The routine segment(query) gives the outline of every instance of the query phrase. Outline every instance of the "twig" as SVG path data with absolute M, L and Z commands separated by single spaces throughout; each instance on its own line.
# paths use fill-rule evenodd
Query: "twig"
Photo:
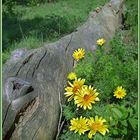
M 22 28 L 19 22 L 19 26 L 21 33 L 22 37 L 25 39 Z
M 59 100 L 60 110 L 60 114 L 58 126 L 57 131 L 56 140 L 57 140 L 61 130 L 64 123 L 64 120 L 61 125 L 62 113 L 63 109 L 62 111 L 62 106 L 61 102 L 60 91 L 59 93 Z

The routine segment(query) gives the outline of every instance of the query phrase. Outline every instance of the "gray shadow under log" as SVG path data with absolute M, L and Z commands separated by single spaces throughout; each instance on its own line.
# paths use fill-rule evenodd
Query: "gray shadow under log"
M 122 16 L 123 10 L 123 0 L 113 0 L 107 4 L 97 11 L 91 12 L 88 20 L 81 27 L 77 28 L 77 31 L 70 34 L 53 43 L 47 44 L 40 48 L 31 50 L 22 49 L 18 49 L 12 53 L 11 57 L 6 63 L 3 68 L 3 140 L 53 140 L 57 139 L 60 127 L 61 117 L 62 109 L 61 111 L 61 106 L 64 102 L 65 99 L 63 94 L 64 92 L 64 87 L 66 84 L 66 77 L 68 73 L 72 71 L 73 67 L 73 61 L 72 54 L 75 49 L 79 48 L 83 48 L 87 51 L 92 51 L 93 53 L 96 48 L 96 40 L 101 37 L 105 38 L 108 42 L 113 36 L 115 32 L 121 25 Z

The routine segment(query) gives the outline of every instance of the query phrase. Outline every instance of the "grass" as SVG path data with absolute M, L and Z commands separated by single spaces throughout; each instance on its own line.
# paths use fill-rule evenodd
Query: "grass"
M 51 3 L 50 4 L 46 3 L 31 7 L 23 5 L 15 5 L 13 9 L 13 14 L 8 13 L 3 15 L 3 63 L 9 58 L 11 51 L 12 51 L 17 48 L 22 47 L 33 46 L 34 44 L 34 47 L 30 47 L 28 48 L 33 48 L 40 47 L 40 44 L 44 42 L 48 42 L 56 40 L 65 35 L 74 31 L 75 29 L 86 21 L 88 17 L 90 11 L 94 10 L 95 8 L 99 6 L 103 6 L 108 0 L 101 0 L 97 1 L 89 0 L 58 0 L 57 2 Z M 37 40 L 36 43 L 33 43 L 32 40 Z M 3 10 L 4 10 L 6 6 L 4 4 L 3 6 Z
M 25 19 L 32 19 L 36 17 L 36 16 L 45 18 L 45 16 L 55 14 L 63 16 L 68 16 L 68 18 L 72 16 L 74 16 L 78 18 L 78 19 L 81 18 L 82 20 L 86 19 L 87 15 L 88 14 L 90 10 L 92 10 L 98 6 L 104 5 L 104 3 L 108 0 L 100 0 L 97 2 L 98 1 L 86 0 L 76 0 L 78 1 L 72 0 L 59 0 L 58 2 L 52 3 L 50 4 L 46 3 L 39 6 L 25 8 L 20 6 L 15 9 L 18 11 L 22 11 L 26 10 L 26 12 L 22 18 Z M 30 17 L 29 15 L 30 13 Z
M 7 62 L 5 61 L 8 60 L 10 56 L 12 51 L 18 48 L 22 48 L 33 49 L 39 47 L 43 44 L 43 42 L 37 38 L 33 37 L 28 37 L 23 39 L 19 42 L 12 43 L 10 47 L 5 50 L 2 54 L 2 59 L 3 63 Z

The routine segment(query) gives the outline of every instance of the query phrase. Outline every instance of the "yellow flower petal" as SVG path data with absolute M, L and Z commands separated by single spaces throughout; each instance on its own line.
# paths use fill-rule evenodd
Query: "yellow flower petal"
M 69 86 L 65 88 L 66 93 L 65 91 L 64 95 L 67 97 L 69 97 L 68 100 L 69 101 L 70 101 L 74 98 L 77 93 L 80 93 L 78 92 L 82 89 L 83 85 L 84 87 L 85 79 L 79 79 L 81 78 L 77 79 L 77 78 L 72 82 L 74 83 L 68 82 Z
M 74 59 L 78 61 L 79 60 L 83 58 L 84 58 L 85 54 L 85 50 L 83 48 L 79 48 L 79 49 L 74 51 L 72 56 L 73 56 Z
M 87 121 L 89 121 L 85 118 L 81 116 L 80 118 L 75 118 L 77 119 L 73 118 L 74 119 L 70 120 L 71 127 L 70 125 L 69 129 L 70 127 L 70 131 L 74 131 L 74 133 L 77 133 L 78 131 L 79 135 L 84 134 L 87 130 L 88 132 Z
M 101 38 L 97 40 L 97 45 L 102 46 L 105 44 L 106 40 L 102 38 Z
M 123 87 L 122 89 L 122 86 L 118 86 L 116 90 L 115 89 L 114 93 L 113 97 L 114 95 L 117 99 L 121 99 L 125 97 L 126 95 L 126 91 Z
M 98 93 L 97 95 L 96 90 L 92 89 L 94 88 L 90 86 L 88 87 L 89 86 L 85 86 L 80 89 L 82 90 L 79 90 L 79 93 L 75 95 L 74 99 L 75 103 L 77 106 L 78 107 L 83 107 L 85 111 L 87 109 L 92 109 L 92 104 L 95 104 L 95 101 L 99 101 L 99 98 L 97 97 Z
M 103 123 L 107 121 L 101 117 L 95 116 L 95 121 L 94 118 L 90 117 L 90 119 L 88 121 L 89 130 L 90 130 L 88 134 L 88 137 L 91 139 L 93 135 L 94 135 L 98 132 L 102 134 L 103 135 L 105 135 L 107 131 L 108 133 L 109 131 L 107 127 L 109 127 Z
M 88 134 L 88 138 L 91 139 L 93 134 L 94 133 L 89 132 Z
M 67 77 L 69 80 L 73 80 L 77 78 L 76 74 L 74 72 L 70 72 L 72 73 L 69 73 Z

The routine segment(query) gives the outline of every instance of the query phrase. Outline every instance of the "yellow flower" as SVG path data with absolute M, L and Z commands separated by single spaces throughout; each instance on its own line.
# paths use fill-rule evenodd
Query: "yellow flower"
M 102 38 L 97 40 L 97 45 L 102 46 L 103 46 L 106 41 L 106 40 Z
M 126 91 L 123 87 L 122 89 L 122 86 L 118 86 L 116 90 L 114 92 L 114 96 L 116 96 L 116 98 L 121 99 L 125 97 L 126 95 Z
M 79 48 L 79 49 L 74 51 L 73 54 L 73 58 L 78 61 L 78 60 L 82 59 L 85 55 L 85 50 L 81 48 Z
M 77 78 L 76 74 L 74 72 L 70 72 L 72 73 L 69 73 L 67 77 L 69 80 L 73 80 Z
M 83 85 L 84 85 L 85 81 L 85 79 L 79 79 L 81 78 L 77 79 L 77 78 L 72 82 L 74 83 L 68 82 L 69 86 L 65 88 L 65 91 L 67 92 L 63 93 L 67 96 L 65 97 L 69 97 L 68 100 L 69 101 L 71 101 L 77 93 L 81 90 Z
M 88 130 L 87 123 L 88 120 L 84 117 L 81 116 L 80 118 L 74 118 L 70 121 L 71 125 L 69 128 L 70 128 L 70 131 L 74 131 L 74 133 L 77 133 L 78 131 L 79 135 L 83 134 Z
M 88 121 L 88 125 L 89 129 L 90 130 L 88 134 L 88 138 L 91 139 L 92 137 L 92 135 L 94 135 L 98 132 L 102 134 L 103 135 L 105 135 L 107 131 L 108 132 L 109 132 L 108 127 L 108 126 L 104 124 L 106 121 L 106 120 L 101 117 L 98 118 L 98 116 L 95 116 L 95 120 L 92 116 Z
M 89 108 L 87 109 L 92 109 L 92 104 L 95 104 L 95 101 L 99 101 L 99 98 L 97 97 L 99 93 L 95 91 L 97 90 L 92 88 L 94 87 L 88 86 L 90 87 L 87 86 L 82 87 L 82 90 L 79 91 L 79 94 L 76 94 L 74 98 L 75 102 L 76 105 L 77 103 L 77 107 L 84 107 L 82 108 L 86 109 Z

